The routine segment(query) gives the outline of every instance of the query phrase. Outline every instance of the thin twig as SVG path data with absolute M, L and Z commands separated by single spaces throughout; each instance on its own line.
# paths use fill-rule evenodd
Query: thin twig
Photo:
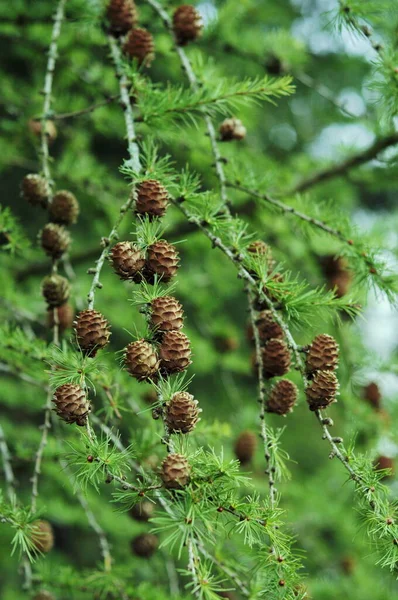
M 240 578 L 238 574 L 232 569 L 216 558 L 214 555 L 210 554 L 200 542 L 198 542 L 198 549 L 210 562 L 215 564 L 239 589 L 241 593 L 244 597 L 250 597 L 250 591 L 245 584 Z
M 2 462 L 6 485 L 6 489 L 7 495 L 11 503 L 15 500 L 15 484 L 16 482 L 14 474 L 11 463 L 11 457 L 6 440 L 3 428 L 0 423 L 0 453 L 2 458 Z
M 192 592 L 194 596 L 200 599 L 201 597 L 200 587 L 200 583 L 198 575 L 196 568 L 196 563 L 199 559 L 195 554 L 195 547 L 192 539 L 189 539 L 187 543 L 188 551 L 188 571 L 191 573 L 193 584 Z
M 50 117 L 54 121 L 59 120 L 63 120 L 82 116 L 93 112 L 99 108 L 106 106 L 116 100 L 120 98 L 120 94 L 116 94 L 111 96 L 100 102 L 91 105 L 83 109 L 78 110 L 64 113 L 54 114 Z

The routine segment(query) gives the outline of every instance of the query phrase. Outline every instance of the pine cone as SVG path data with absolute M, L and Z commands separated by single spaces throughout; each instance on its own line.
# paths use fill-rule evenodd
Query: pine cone
M 395 470 L 394 465 L 394 461 L 392 458 L 385 456 L 381 455 L 374 461 L 374 465 L 376 470 L 384 470 L 388 469 L 392 472 L 386 474 L 383 478 L 384 479 L 390 478 L 394 473 Z
M 337 378 L 333 371 L 324 370 L 326 371 L 319 371 L 315 372 L 311 385 L 306 388 L 307 401 L 311 411 L 327 408 L 331 403 L 335 401 L 335 397 L 339 386 Z
M 279 381 L 272 387 L 267 400 L 267 412 L 274 413 L 280 415 L 286 415 L 291 412 L 298 396 L 298 390 L 295 384 L 289 380 L 285 379 Z
M 201 34 L 203 26 L 202 19 L 195 7 L 188 5 L 180 5 L 175 11 L 173 17 L 173 28 L 177 42 L 179 45 L 183 46 L 192 41 L 196 40 Z
M 148 558 L 152 556 L 156 550 L 159 542 L 157 536 L 153 534 L 147 533 L 143 533 L 134 538 L 131 543 L 131 547 L 134 554 L 143 558 Z
M 266 58 L 265 64 L 265 68 L 268 74 L 275 76 L 281 75 L 286 71 L 286 67 L 278 56 L 274 54 L 269 54 Z
M 53 223 L 47 223 L 40 233 L 41 245 L 46 254 L 55 259 L 60 258 L 69 248 L 71 239 L 68 232 L 64 227 Z
M 146 522 L 152 517 L 155 509 L 155 504 L 148 500 L 143 500 L 132 507 L 129 512 L 130 516 L 134 519 L 138 521 L 142 521 Z
M 233 118 L 226 118 L 221 124 L 219 128 L 220 137 L 221 141 L 241 140 L 245 138 L 247 131 L 243 124 L 239 119 Z
M 328 281 L 328 287 L 331 289 L 335 289 L 335 293 L 338 298 L 342 297 L 348 293 L 352 280 L 352 274 L 348 269 L 348 265 L 347 260 L 343 257 L 337 257 L 334 255 L 327 255 L 321 258 L 321 266 L 326 278 Z
M 247 248 L 247 252 L 251 255 L 257 257 L 261 257 L 265 263 L 268 273 L 271 273 L 275 266 L 275 260 L 274 260 L 270 246 L 261 240 L 256 240 L 250 244 Z M 255 271 L 249 270 L 250 273 L 254 276 L 256 275 Z
M 165 487 L 169 489 L 180 489 L 188 484 L 190 477 L 190 467 L 188 461 L 184 455 L 173 453 L 167 456 L 163 461 L 161 467 L 160 476 Z
M 38 174 L 27 174 L 22 181 L 21 188 L 22 197 L 33 206 L 39 206 L 46 208 L 48 204 L 49 190 L 46 180 Z
M 65 190 L 59 190 L 54 196 L 49 208 L 50 221 L 60 224 L 69 225 L 76 223 L 79 213 L 79 204 L 74 194 Z
M 170 433 L 181 433 L 185 434 L 191 432 L 195 428 L 198 421 L 199 414 L 201 411 L 198 407 L 198 402 L 192 395 L 187 392 L 180 392 L 174 394 L 171 399 L 166 405 L 165 414 L 165 421 Z
M 53 143 L 57 137 L 57 129 L 53 120 L 46 120 L 45 128 L 46 134 L 49 144 Z M 39 137 L 41 136 L 42 128 L 42 122 L 34 119 L 30 119 L 28 123 L 28 127 L 30 131 L 34 136 Z
M 110 0 L 106 12 L 106 16 L 110 24 L 110 32 L 116 37 L 117 37 L 126 33 L 136 25 L 138 17 L 136 5 L 133 0 Z
M 243 464 L 249 463 L 252 459 L 255 453 L 257 446 L 257 436 L 251 431 L 243 431 L 238 437 L 235 444 L 235 454 L 238 460 Z
M 131 376 L 140 381 L 156 378 L 159 367 L 159 360 L 155 348 L 150 343 L 143 339 L 130 343 L 125 350 L 124 359 L 124 366 Z
M 179 263 L 179 256 L 176 247 L 164 240 L 156 242 L 148 247 L 145 272 L 145 278 L 148 283 L 153 283 L 155 279 L 155 275 L 163 283 L 168 283 L 177 272 Z
M 74 309 L 70 304 L 66 303 L 56 308 L 58 326 L 60 333 L 63 333 L 66 329 L 70 329 L 72 327 L 74 319 Z M 47 325 L 49 329 L 53 328 L 55 323 L 54 320 L 54 309 L 49 308 L 47 312 Z
M 155 48 L 153 38 L 150 32 L 142 28 L 135 28 L 130 30 L 127 38 L 124 44 L 123 49 L 124 53 L 131 58 L 136 58 L 139 66 L 143 65 L 149 67 L 155 57 L 154 50 Z
M 70 289 L 70 285 L 67 279 L 57 274 L 53 274 L 45 278 L 42 283 L 42 294 L 50 308 L 59 307 L 66 303 L 69 297 Z
M 171 296 L 162 296 L 154 299 L 151 303 L 151 324 L 152 328 L 159 332 L 180 330 L 183 326 L 183 318 L 184 312 L 181 303 L 175 298 Z
M 73 384 L 65 384 L 60 386 L 56 389 L 53 397 L 53 401 L 55 405 L 55 411 L 60 418 L 69 424 L 75 423 L 79 426 L 84 426 L 86 423 L 88 414 L 91 410 L 90 404 L 84 391 L 79 385 Z
M 143 270 L 145 263 L 145 259 L 140 250 L 129 241 L 123 241 L 117 243 L 112 249 L 110 253 L 110 257 L 114 271 L 123 280 L 132 280 L 139 284 L 142 280 L 141 270 Z
M 85 355 L 93 357 L 96 355 L 97 351 L 105 347 L 108 343 L 110 335 L 109 324 L 105 318 L 100 312 L 93 309 L 88 309 L 79 313 L 74 323 L 74 327 L 76 335 L 77 342 L 80 348 Z
M 214 344 L 216 349 L 222 354 L 232 352 L 238 349 L 239 345 L 239 341 L 236 337 L 224 335 L 218 335 L 214 337 Z
M 168 193 L 165 187 L 158 181 L 153 179 L 149 179 L 142 182 L 138 188 L 137 193 L 137 198 L 135 208 L 137 214 L 146 215 L 151 219 L 158 217 L 162 217 L 166 212 L 168 201 Z
M 283 338 L 284 334 L 282 329 L 279 324 L 275 321 L 272 312 L 269 310 L 263 310 L 258 316 L 256 323 L 261 343 L 265 343 L 271 339 Z
M 380 390 L 378 386 L 375 382 L 372 382 L 363 388 L 363 396 L 365 400 L 366 400 L 377 410 L 381 409 L 382 405 L 381 404 L 381 394 Z
M 285 374 L 290 370 L 291 360 L 289 348 L 283 340 L 279 339 L 270 339 L 262 349 L 262 356 L 264 376 L 270 378 L 276 376 L 281 376 Z
M 159 349 L 160 365 L 162 370 L 168 374 L 177 373 L 186 370 L 191 363 L 191 357 L 190 340 L 182 331 L 167 331 L 164 335 Z
M 318 370 L 335 370 L 338 364 L 339 350 L 339 346 L 332 336 L 325 334 L 316 336 L 309 348 L 306 360 L 306 368 L 308 373 L 312 373 Z
M 50 592 L 43 590 L 39 592 L 34 596 L 33 600 L 55 600 L 55 596 L 53 596 Z
M 42 553 L 47 553 L 53 548 L 54 544 L 54 537 L 53 530 L 51 525 L 48 521 L 42 520 L 37 520 L 32 523 L 32 533 L 31 538 L 36 550 Z

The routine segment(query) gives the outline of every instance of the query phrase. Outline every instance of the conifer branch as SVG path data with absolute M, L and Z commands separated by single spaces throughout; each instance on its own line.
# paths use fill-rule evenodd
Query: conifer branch
M 91 105 L 83 109 L 78 110 L 64 113 L 54 114 L 53 113 L 51 117 L 53 121 L 69 119 L 86 115 L 91 113 L 95 111 L 99 108 L 101 108 L 115 101 L 120 99 L 120 94 L 115 94 L 108 97 L 104 100 L 100 102 Z
M 201 585 L 199 575 L 197 571 L 197 562 L 200 560 L 195 551 L 195 546 L 193 540 L 189 539 L 187 544 L 188 554 L 188 570 L 191 574 L 193 586 L 192 591 L 193 595 L 200 600 L 201 600 L 202 596 L 201 591 Z
M 387 148 L 398 144 L 398 133 L 394 132 L 384 137 L 376 139 L 374 143 L 366 149 L 356 154 L 341 162 L 319 171 L 304 179 L 288 191 L 283 193 L 284 196 L 289 196 L 297 193 L 302 192 L 319 184 L 339 176 L 345 175 L 351 169 L 357 167 L 377 157 L 378 154 Z
M 225 574 L 236 586 L 244 597 L 249 598 L 250 596 L 250 591 L 246 585 L 241 579 L 238 574 L 215 556 L 209 553 L 203 545 L 199 541 L 198 544 L 199 552 L 203 554 L 209 561 L 217 566 L 219 570 Z
M 6 490 L 10 503 L 12 503 L 15 497 L 15 484 L 16 482 L 14 474 L 11 463 L 11 456 L 8 447 L 3 428 L 0 423 L 0 452 L 2 460 L 3 469 L 6 485 Z

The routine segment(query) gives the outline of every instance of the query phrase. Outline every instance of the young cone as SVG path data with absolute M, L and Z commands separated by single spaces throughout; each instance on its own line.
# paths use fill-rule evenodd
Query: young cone
M 262 349 L 262 356 L 263 368 L 265 377 L 270 378 L 276 376 L 281 376 L 285 374 L 290 370 L 291 358 L 289 349 L 286 343 L 280 339 L 270 339 Z
M 21 188 L 22 197 L 33 206 L 41 206 L 42 208 L 46 208 L 48 204 L 49 190 L 46 180 L 38 174 L 27 174 L 22 181 Z
M 126 40 L 123 46 L 124 53 L 131 58 L 136 59 L 140 67 L 142 65 L 149 67 L 153 60 L 155 55 L 154 52 L 154 43 L 153 38 L 150 32 L 141 28 L 135 28 L 130 30 Z
M 54 142 L 57 137 L 58 133 L 55 123 L 51 119 L 46 119 L 45 126 L 45 131 L 48 142 L 51 144 Z M 42 129 L 42 121 L 34 119 L 30 119 L 28 123 L 28 127 L 30 132 L 35 136 L 39 138 L 41 137 Z
M 312 373 L 319 370 L 335 370 L 338 364 L 339 352 L 339 346 L 332 336 L 326 334 L 322 334 L 315 337 L 315 338 L 310 346 L 307 354 L 306 363 L 307 372 Z
M 74 309 L 70 304 L 66 303 L 55 309 L 57 316 L 57 321 L 60 333 L 63 333 L 66 329 L 70 329 L 73 325 L 74 317 Z M 47 312 L 47 326 L 51 329 L 53 328 L 55 323 L 54 318 L 54 309 L 49 308 Z
M 381 401 L 381 393 L 379 387 L 375 382 L 371 382 L 363 388 L 363 398 L 371 405 L 377 410 L 379 410 L 382 408 Z
M 55 405 L 55 410 L 58 416 L 64 421 L 69 424 L 75 423 L 79 426 L 84 426 L 87 421 L 87 417 L 91 409 L 85 391 L 78 385 L 69 383 L 60 386 L 54 391 L 53 401 Z
M 101 313 L 93 309 L 88 309 L 79 313 L 74 323 L 74 327 L 76 335 L 76 339 L 79 346 L 83 353 L 89 356 L 94 357 L 98 351 L 107 345 L 110 337 L 109 323 Z
M 221 124 L 219 128 L 220 137 L 221 141 L 241 140 L 245 138 L 247 133 L 246 129 L 243 124 L 239 119 L 233 118 L 226 118 Z
M 110 0 L 105 13 L 110 25 L 110 32 L 116 37 L 117 37 L 126 33 L 136 25 L 138 16 L 136 6 L 133 0 Z
M 164 335 L 159 350 L 160 364 L 161 370 L 168 374 L 177 373 L 186 370 L 191 363 L 191 357 L 190 340 L 185 334 L 180 331 L 167 331 Z
M 67 279 L 57 274 L 52 274 L 44 279 L 42 283 L 42 294 L 45 299 L 50 308 L 59 307 L 67 302 L 70 292 L 70 285 Z
M 237 458 L 242 464 L 246 464 L 251 461 L 255 453 L 257 446 L 258 442 L 257 437 L 252 431 L 243 431 L 238 437 L 235 443 L 234 451 Z
M 143 339 L 131 343 L 126 347 L 124 355 L 124 366 L 131 376 L 139 381 L 143 381 L 156 378 L 159 367 L 159 360 L 155 349 L 150 343 Z
M 161 467 L 160 476 L 165 487 L 169 489 L 180 489 L 188 484 L 190 477 L 190 467 L 187 459 L 183 455 L 176 453 L 170 453 L 163 461 Z
M 76 223 L 79 213 L 79 204 L 74 194 L 65 190 L 59 190 L 54 196 L 52 202 L 49 207 L 49 215 L 52 222 L 65 225 L 71 225 Z
M 138 521 L 142 521 L 146 522 L 152 517 L 155 509 L 155 504 L 148 500 L 144 500 L 136 504 L 130 509 L 129 513 L 132 518 Z
M 156 550 L 158 546 L 159 541 L 156 535 L 148 533 L 143 533 L 134 538 L 131 543 L 131 547 L 134 554 L 140 557 L 144 558 L 148 558 L 152 556 Z
M 168 201 L 168 193 L 165 187 L 157 180 L 150 179 L 142 182 L 137 189 L 137 197 L 135 207 L 136 213 L 140 215 L 147 215 L 150 219 L 162 217 L 166 212 Z
M 192 395 L 187 392 L 178 392 L 172 396 L 171 400 L 166 404 L 165 413 L 165 421 L 170 433 L 181 433 L 185 434 L 193 431 L 199 419 L 199 414 L 201 411 L 198 407 L 198 402 Z
M 203 26 L 201 15 L 197 11 L 194 6 L 188 5 L 180 5 L 175 11 L 173 15 L 173 29 L 178 44 L 182 46 L 197 39 L 201 34 Z
M 324 370 L 326 371 L 319 371 L 315 372 L 311 385 L 306 388 L 307 401 L 311 411 L 327 408 L 331 403 L 335 401 L 335 397 L 339 386 L 337 378 L 333 371 Z
M 272 339 L 284 338 L 284 334 L 282 329 L 278 323 L 274 320 L 272 312 L 269 310 L 263 310 L 258 316 L 256 323 L 260 339 L 263 344 L 267 342 Z
M 33 530 L 32 533 L 32 541 L 36 549 L 37 550 L 42 553 L 47 553 L 53 548 L 54 544 L 54 537 L 53 530 L 51 525 L 48 521 L 42 520 L 37 520 L 32 523 Z
M 145 278 L 148 283 L 154 283 L 156 277 L 162 281 L 162 283 L 167 283 L 174 277 L 177 272 L 179 263 L 179 256 L 176 247 L 164 240 L 161 240 L 149 246 L 147 250 L 147 256 L 145 270 Z
M 298 390 L 295 384 L 289 380 L 286 379 L 278 381 L 272 388 L 267 399 L 267 412 L 274 413 L 280 415 L 286 415 L 291 412 L 298 396 Z
M 151 303 L 151 312 L 150 321 L 153 328 L 160 332 L 180 330 L 183 326 L 183 318 L 184 312 L 181 303 L 175 298 L 171 296 L 162 296 L 154 299 Z
M 141 273 L 145 264 L 145 259 L 140 250 L 129 241 L 118 242 L 110 251 L 110 259 L 115 273 L 123 280 L 131 280 L 137 283 L 142 282 L 142 275 Z
M 55 259 L 60 258 L 68 249 L 70 245 L 70 236 L 66 229 L 62 226 L 48 222 L 42 230 L 40 235 L 41 245 L 47 255 Z

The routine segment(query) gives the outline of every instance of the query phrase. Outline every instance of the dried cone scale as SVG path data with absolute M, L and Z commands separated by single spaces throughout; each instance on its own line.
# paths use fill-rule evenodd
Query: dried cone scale
M 190 475 L 190 467 L 188 461 L 185 456 L 177 453 L 171 453 L 163 460 L 161 467 L 160 476 L 165 487 L 169 489 L 180 489 L 189 483 Z
M 185 434 L 191 432 L 195 427 L 199 419 L 200 410 L 198 407 L 198 402 L 192 395 L 187 392 L 180 392 L 173 395 L 170 401 L 166 404 L 165 413 L 165 421 L 170 433 L 181 433 Z
M 281 376 L 285 374 L 290 370 L 291 358 L 289 349 L 286 343 L 280 339 L 270 339 L 262 349 L 262 359 L 264 375 L 269 378 L 276 376 Z
M 142 280 L 142 275 L 141 273 L 145 264 L 145 259 L 142 253 L 135 245 L 128 241 L 121 241 L 114 245 L 110 252 L 110 259 L 115 273 L 123 280 L 132 280 L 139 284 Z
M 308 374 L 320 370 L 333 370 L 337 368 L 339 353 L 339 346 L 332 336 L 325 334 L 317 335 L 309 347 L 306 360 L 306 366 Z
M 243 431 L 238 437 L 235 443 L 234 451 L 237 458 L 242 464 L 246 464 L 251 461 L 255 453 L 257 446 L 257 436 L 251 431 Z
M 159 367 L 159 360 L 155 349 L 150 343 L 143 339 L 131 343 L 126 347 L 124 355 L 124 366 L 131 376 L 139 381 L 143 381 L 156 378 Z
M 55 405 L 55 410 L 58 416 L 64 421 L 69 424 L 75 423 L 79 426 L 84 426 L 91 408 L 85 392 L 79 385 L 73 384 L 65 384 L 60 386 L 56 389 L 52 400 Z
M 258 316 L 256 321 L 256 325 L 258 330 L 260 341 L 263 343 L 265 343 L 271 339 L 283 338 L 284 335 L 281 327 L 274 319 L 272 312 L 269 310 L 263 310 Z
M 190 340 L 182 331 L 167 331 L 164 335 L 159 350 L 160 364 L 161 370 L 169 374 L 181 372 L 188 368 L 191 363 L 191 357 Z
M 74 194 L 65 190 L 60 190 L 55 194 L 49 207 L 49 215 L 52 222 L 65 225 L 71 225 L 76 223 L 79 213 L 79 204 Z
M 131 58 L 137 60 L 139 66 L 143 65 L 149 67 L 154 58 L 154 43 L 153 38 L 150 32 L 142 28 L 135 28 L 130 30 L 123 46 L 124 53 Z
M 298 390 L 295 384 L 289 380 L 284 379 L 277 382 L 270 391 L 267 401 L 267 412 L 274 413 L 280 415 L 286 415 L 292 411 L 293 407 L 296 402 L 298 394 Z
M 43 228 L 40 235 L 41 246 L 47 255 L 55 259 L 60 258 L 68 249 L 70 245 L 70 236 L 66 229 L 58 224 L 48 223 Z
M 45 299 L 48 306 L 52 308 L 59 307 L 68 301 L 70 290 L 70 285 L 67 279 L 57 274 L 52 274 L 44 279 L 42 283 L 42 294 Z
M 173 15 L 173 28 L 176 38 L 178 44 L 182 46 L 200 37 L 202 31 L 203 25 L 201 16 L 194 6 L 190 5 L 180 5 L 175 11 Z
M 83 353 L 89 356 L 94 357 L 98 351 L 107 345 L 110 336 L 109 323 L 101 313 L 93 309 L 88 309 L 79 313 L 74 323 L 74 327 L 76 335 L 76 340 Z
M 148 558 L 152 556 L 156 550 L 158 546 L 159 541 L 156 535 L 148 533 L 143 533 L 134 538 L 131 543 L 131 547 L 134 554 L 143 558 Z
M 168 193 L 165 187 L 158 181 L 153 179 L 142 181 L 137 190 L 137 196 L 135 208 L 137 214 L 143 215 L 147 215 L 150 219 L 162 217 L 166 212 L 168 201 Z
M 163 296 L 156 298 L 152 301 L 150 306 L 151 310 L 150 322 L 153 329 L 160 332 L 180 330 L 183 326 L 183 318 L 184 312 L 181 304 L 177 299 L 172 296 Z
M 32 534 L 31 538 L 34 545 L 37 550 L 42 553 L 47 553 L 53 548 L 54 544 L 54 539 L 53 530 L 51 525 L 48 521 L 42 520 L 37 520 L 32 523 Z
M 123 35 L 129 31 L 137 22 L 137 9 L 133 0 L 110 0 L 107 7 L 106 16 L 110 25 L 110 32 L 115 36 Z
M 335 397 L 339 386 L 337 378 L 333 371 L 324 370 L 326 371 L 318 371 L 314 374 L 311 385 L 306 388 L 306 395 L 310 410 L 314 411 L 325 408 L 335 401 Z
M 29 174 L 24 177 L 21 186 L 21 191 L 23 198 L 33 206 L 39 206 L 46 208 L 48 203 L 49 189 L 46 180 L 38 174 Z
M 220 124 L 219 130 L 221 141 L 241 140 L 245 138 L 247 131 L 243 124 L 239 119 L 233 118 L 227 118 Z
M 176 247 L 164 240 L 160 240 L 149 246 L 147 250 L 147 256 L 145 270 L 145 278 L 148 283 L 153 283 L 156 277 L 164 283 L 169 282 L 177 272 L 179 263 L 179 256 Z

